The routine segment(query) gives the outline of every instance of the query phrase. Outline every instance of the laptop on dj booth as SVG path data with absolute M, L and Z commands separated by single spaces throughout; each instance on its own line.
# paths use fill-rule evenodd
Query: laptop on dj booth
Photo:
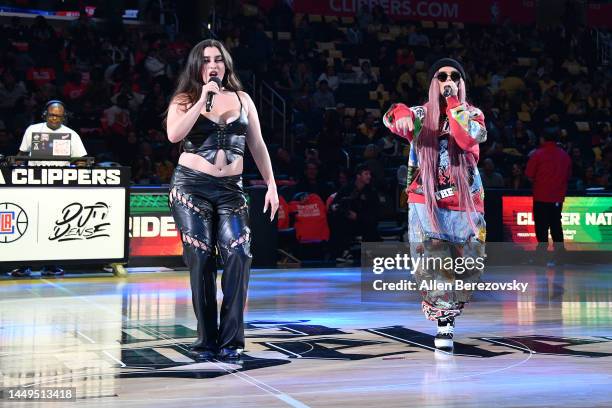
M 35 158 L 64 158 L 69 159 L 71 156 L 71 133 L 33 132 L 32 135 L 30 157 Z

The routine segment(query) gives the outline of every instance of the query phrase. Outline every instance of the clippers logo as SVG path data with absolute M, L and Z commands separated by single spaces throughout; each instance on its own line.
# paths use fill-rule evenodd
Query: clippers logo
M 26 212 L 18 205 L 6 202 L 4 203 L 0 203 L 0 243 L 8 243 L 16 241 L 24 235 L 28 226 L 28 218 Z

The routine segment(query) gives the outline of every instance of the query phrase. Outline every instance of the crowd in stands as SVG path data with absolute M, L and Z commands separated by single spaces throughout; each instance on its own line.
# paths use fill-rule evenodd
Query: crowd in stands
M 576 23 L 548 27 L 518 26 L 507 23 L 489 26 L 411 21 L 392 22 L 381 7 L 360 11 L 355 18 L 296 14 L 282 0 L 266 11 L 246 2 L 219 6 L 215 36 L 226 44 L 246 86 L 253 75 L 273 87 L 289 103 L 288 129 L 291 146 L 282 146 L 276 129 L 263 128 L 277 177 L 286 182 L 285 199 L 291 201 L 294 193 L 315 193 L 326 203 L 326 212 L 344 196 L 343 213 L 329 216 L 351 220 L 363 187 L 379 197 L 372 211 L 381 219 L 394 219 L 402 189 L 398 169 L 406 160 L 408 146 L 383 127 L 380 117 L 392 103 L 421 104 L 428 93 L 427 69 L 432 62 L 447 55 L 464 63 L 470 102 L 484 111 L 489 139 L 481 146 L 480 167 L 485 188 L 531 188 L 524 174 L 526 162 L 543 134 L 554 134 L 573 159 L 573 174 L 569 189 L 610 188 L 610 166 L 612 159 L 611 98 L 612 92 L 611 69 L 601 65 L 591 29 Z M 83 15 L 68 24 L 52 24 L 40 16 L 28 22 L 15 18 L 0 28 L 0 153 L 15 154 L 26 126 L 39 121 L 42 108 L 49 99 L 63 99 L 71 115 L 67 124 L 81 135 L 87 150 L 101 162 L 114 162 L 131 166 L 134 184 L 167 184 L 180 154 L 179 145 L 168 143 L 162 122 L 175 81 L 190 47 L 201 39 L 169 34 L 149 26 L 108 26 Z M 360 178 L 365 166 L 371 179 L 355 188 L 355 177 Z M 255 173 L 254 166 L 247 160 L 245 173 Z M 356 201 L 346 211 L 346 196 Z
M 67 125 L 79 133 L 90 156 L 95 156 L 98 162 L 113 162 L 131 166 L 134 183 L 156 184 L 167 183 L 178 157 L 178 146 L 168 143 L 162 121 L 175 80 L 191 44 L 179 36 L 171 40 L 164 33 L 126 26 L 111 27 L 84 14 L 69 24 L 46 20 L 42 15 L 32 20 L 13 17 L 8 25 L 0 27 L 0 153 L 7 155 L 16 153 L 24 131 L 30 124 L 42 121 L 41 113 L 47 101 L 57 99 L 64 101 L 69 113 Z
M 507 22 L 497 26 L 420 22 L 392 22 L 378 6 L 370 12 L 363 9 L 355 18 L 295 14 L 281 1 L 265 12 L 255 6 L 246 6 L 227 15 L 219 35 L 246 64 L 289 102 L 292 108 L 291 128 L 296 156 L 279 147 L 274 161 L 276 171 L 298 181 L 297 191 L 316 193 L 324 199 L 349 184 L 355 167 L 364 163 L 371 172 L 371 187 L 379 195 L 379 213 L 383 220 L 397 210 L 398 166 L 406 162 L 407 145 L 392 134 L 381 124 L 381 116 L 392 103 L 399 102 L 414 106 L 424 102 L 429 84 L 427 73 L 430 64 L 441 57 L 449 56 L 462 62 L 468 75 L 468 93 L 471 103 L 484 111 L 489 140 L 482 144 L 479 165 L 485 188 L 530 189 L 531 185 L 525 174 L 526 161 L 540 143 L 540 137 L 551 133 L 572 158 L 574 168 L 569 190 L 609 189 L 612 158 L 611 110 L 612 71 L 600 62 L 593 32 L 568 16 L 562 25 L 543 27 L 513 25 Z M 327 210 L 334 237 L 335 214 Z M 251 58 L 265 50 L 265 59 Z

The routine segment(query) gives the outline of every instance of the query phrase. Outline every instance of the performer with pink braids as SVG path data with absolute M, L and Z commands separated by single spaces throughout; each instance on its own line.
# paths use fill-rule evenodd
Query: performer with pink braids
M 434 63 L 429 70 L 430 83 L 428 99 L 424 105 L 411 107 L 401 104 L 395 104 L 384 114 L 383 123 L 394 133 L 410 141 L 411 145 L 408 167 L 409 233 L 412 257 L 451 259 L 484 257 L 484 246 L 486 230 L 484 218 L 484 193 L 477 165 L 479 157 L 479 143 L 485 142 L 487 134 L 483 114 L 480 110 L 466 102 L 465 70 L 457 60 L 444 58 Z M 455 320 L 473 293 L 469 290 L 441 290 L 428 286 L 422 291 L 423 299 L 422 306 L 427 319 L 437 321 L 438 327 L 435 344 L 438 349 L 452 350 Z M 482 262 L 476 263 L 472 269 L 455 267 L 461 263 L 456 262 L 450 267 L 433 262 L 428 265 L 421 265 L 415 272 L 415 277 L 420 288 L 422 283 L 454 283 L 459 280 L 472 283 L 478 281 L 482 273 Z

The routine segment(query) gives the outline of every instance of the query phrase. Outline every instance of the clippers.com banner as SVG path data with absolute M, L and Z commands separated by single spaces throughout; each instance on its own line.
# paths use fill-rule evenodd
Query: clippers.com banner
M 608 28 L 612 27 L 612 3 L 606 0 L 590 2 L 587 7 L 587 24 L 592 27 Z
M 535 22 L 536 10 L 535 0 L 488 0 L 484 1 L 462 0 L 444 0 L 436 1 L 414 0 L 293 0 L 293 10 L 297 13 L 342 16 L 356 16 L 361 9 L 370 10 L 377 6 L 381 6 L 387 15 L 393 20 L 420 20 L 493 24 L 501 23 L 507 19 L 515 23 L 528 24 Z M 263 1 L 259 3 L 263 8 L 268 1 Z
M 562 211 L 562 224 L 565 243 L 605 243 L 607 248 L 612 241 L 612 197 L 566 197 Z M 535 227 L 532 214 L 533 202 L 532 196 L 506 196 L 502 198 L 503 214 L 504 241 L 519 243 L 536 243 Z
M 125 259 L 125 216 L 126 192 L 124 188 L 73 188 L 7 187 L 1 189 L 0 208 L 0 262 L 33 261 L 55 261 L 117 259 Z

